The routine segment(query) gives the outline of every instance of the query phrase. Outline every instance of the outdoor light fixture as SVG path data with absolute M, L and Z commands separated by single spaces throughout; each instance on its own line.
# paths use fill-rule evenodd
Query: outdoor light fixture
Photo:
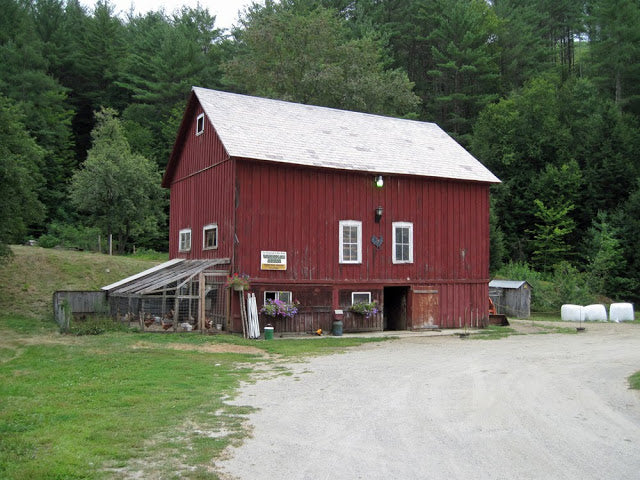
M 375 183 L 378 188 L 379 188 L 383 187 L 384 181 L 382 175 L 379 175 L 375 177 Z
M 375 210 L 375 222 L 378 223 L 379 223 L 383 213 L 383 208 L 382 206 L 378 206 Z

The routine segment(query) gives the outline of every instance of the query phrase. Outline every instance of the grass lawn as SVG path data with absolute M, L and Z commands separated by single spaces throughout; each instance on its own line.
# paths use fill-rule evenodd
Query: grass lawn
M 379 339 L 328 338 L 257 341 L 230 335 L 168 334 L 113 332 L 95 336 L 60 335 L 50 313 L 52 292 L 59 289 L 93 289 L 149 267 L 157 262 L 82 253 L 19 247 L 12 262 L 0 268 L 0 452 L 0 479 L 67 479 L 132 478 L 193 479 L 216 479 L 215 460 L 226 446 L 239 441 L 248 434 L 244 422 L 248 408 L 229 405 L 242 381 L 251 381 L 253 372 L 268 365 L 271 374 L 286 374 L 286 363 L 306 355 L 325 354 Z

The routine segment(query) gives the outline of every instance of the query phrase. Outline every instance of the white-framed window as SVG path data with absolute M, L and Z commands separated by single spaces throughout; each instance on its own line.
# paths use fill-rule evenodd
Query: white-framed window
M 197 116 L 196 125 L 196 135 L 200 135 L 204 132 L 205 120 L 204 113 L 202 113 Z
M 352 292 L 352 305 L 354 305 L 360 303 L 371 303 L 371 292 Z
M 413 224 L 408 222 L 393 222 L 392 225 L 393 233 L 392 237 L 393 249 L 393 263 L 397 264 L 402 263 L 413 263 Z
M 179 252 L 186 252 L 191 250 L 191 229 L 181 229 L 179 232 Z
M 268 300 L 275 300 L 277 299 L 284 302 L 291 303 L 292 301 L 292 292 L 288 291 L 264 291 L 264 304 L 266 304 Z
M 218 246 L 218 228 L 217 224 L 210 224 L 203 227 L 203 250 L 212 249 L 216 249 Z
M 354 263 L 352 264 L 362 263 L 362 221 L 346 220 L 339 221 L 339 259 L 340 263 Z

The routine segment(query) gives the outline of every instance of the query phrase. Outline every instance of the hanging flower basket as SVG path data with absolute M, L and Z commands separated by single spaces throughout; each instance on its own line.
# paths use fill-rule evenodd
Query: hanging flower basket
M 248 290 L 250 285 L 249 276 L 245 274 L 234 273 L 233 275 L 227 277 L 227 282 L 226 284 L 228 288 L 232 288 L 233 290 L 238 291 Z

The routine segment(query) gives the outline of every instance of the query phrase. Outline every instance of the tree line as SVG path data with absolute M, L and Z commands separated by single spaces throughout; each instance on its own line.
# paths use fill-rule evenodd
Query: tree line
M 159 180 L 170 153 L 191 85 L 299 102 L 435 122 L 452 135 L 503 181 L 492 189 L 491 240 L 491 271 L 524 268 L 567 285 L 572 278 L 572 291 L 593 292 L 616 298 L 638 298 L 640 279 L 640 159 L 640 2 L 633 0 L 274 0 L 248 7 L 232 31 L 218 28 L 214 17 L 203 7 L 137 14 L 117 12 L 107 0 L 87 9 L 76 0 L 0 0 L 0 183 L 4 197 L 0 211 L 0 244 L 39 238 L 43 245 L 65 244 L 89 249 L 97 236 L 112 234 L 121 253 L 135 246 L 164 251 L 167 246 L 167 199 Z

